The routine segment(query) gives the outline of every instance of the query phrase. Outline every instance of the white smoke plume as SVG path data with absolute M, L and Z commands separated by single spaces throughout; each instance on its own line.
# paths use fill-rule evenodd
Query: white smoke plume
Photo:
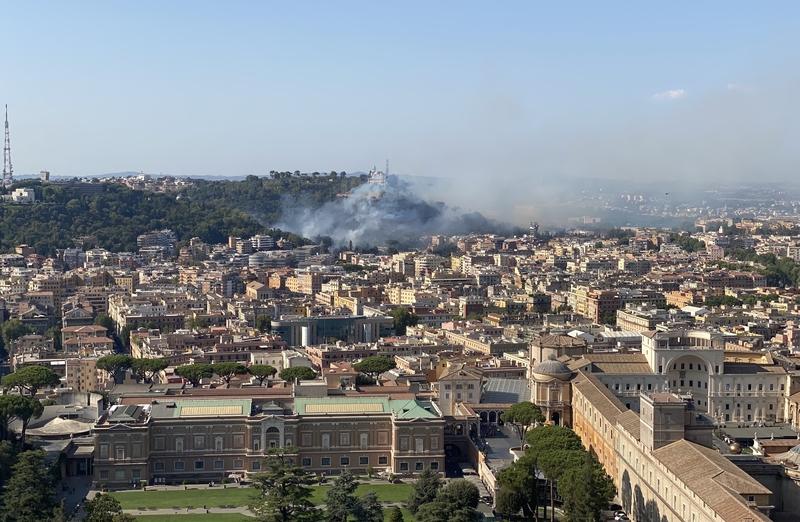
M 509 233 L 509 225 L 490 220 L 477 213 L 461 213 L 457 207 L 451 208 L 441 202 L 429 203 L 410 192 L 407 184 L 390 175 L 385 186 L 365 184 L 359 186 L 347 196 L 314 208 L 297 199 L 288 197 L 284 199 L 282 217 L 276 227 L 313 239 L 328 236 L 333 240 L 334 247 L 345 247 L 351 242 L 356 246 L 385 246 L 388 241 L 407 246 L 415 246 L 422 236 L 434 234 L 450 235 L 487 232 Z

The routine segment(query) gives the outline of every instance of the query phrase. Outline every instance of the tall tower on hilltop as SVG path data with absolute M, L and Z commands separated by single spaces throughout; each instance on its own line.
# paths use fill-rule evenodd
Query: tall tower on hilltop
M 13 168 L 11 160 L 11 151 L 7 104 L 5 107 L 5 134 L 3 154 L 4 158 L 3 175 L 3 186 L 8 187 L 12 185 L 13 179 Z

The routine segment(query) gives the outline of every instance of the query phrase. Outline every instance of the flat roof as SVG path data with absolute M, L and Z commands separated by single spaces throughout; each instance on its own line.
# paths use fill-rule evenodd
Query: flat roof
M 157 404 L 153 404 L 151 410 L 151 416 L 157 418 L 215 417 L 250 416 L 252 399 L 226 399 L 224 400 L 160 400 Z

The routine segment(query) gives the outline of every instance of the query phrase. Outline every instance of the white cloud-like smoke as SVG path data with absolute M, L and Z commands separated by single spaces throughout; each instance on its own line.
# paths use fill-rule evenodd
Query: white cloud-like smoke
M 275 226 L 315 240 L 328 235 L 332 240 L 334 247 L 346 247 L 352 240 L 353 246 L 386 246 L 388 241 L 395 241 L 404 246 L 415 246 L 422 236 L 436 234 L 454 235 L 475 232 L 510 232 L 509 226 L 485 218 L 478 213 L 471 212 L 463 213 L 456 207 L 449 207 L 441 202 L 429 203 L 412 193 L 407 184 L 390 175 L 385 186 L 363 184 L 352 191 L 350 195 L 324 204 L 318 208 L 313 208 L 300 199 L 284 198 L 282 218 Z
M 676 89 L 674 90 L 669 90 L 659 93 L 653 95 L 652 98 L 657 101 L 670 100 L 674 100 L 682 98 L 688 93 L 683 89 Z

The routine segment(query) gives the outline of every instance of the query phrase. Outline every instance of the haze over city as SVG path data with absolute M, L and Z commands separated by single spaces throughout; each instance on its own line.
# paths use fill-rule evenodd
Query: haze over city
M 651 6 L 579 2 L 566 6 L 541 2 L 377 4 L 366 2 L 283 4 L 279 3 L 141 2 L 135 4 L 26 2 L 5 6 L 3 76 L 0 99 L 9 105 L 16 172 L 33 174 L 44 168 L 59 176 L 80 176 L 130 170 L 188 176 L 264 175 L 270 170 L 364 171 L 390 157 L 393 173 L 459 179 L 458 187 L 419 195 L 490 213 L 508 207 L 507 195 L 487 188 L 515 186 L 511 203 L 519 204 L 536 195 L 541 180 L 571 178 L 710 180 L 787 179 L 798 172 L 798 72 L 800 4 L 792 2 L 741 3 L 681 2 Z

